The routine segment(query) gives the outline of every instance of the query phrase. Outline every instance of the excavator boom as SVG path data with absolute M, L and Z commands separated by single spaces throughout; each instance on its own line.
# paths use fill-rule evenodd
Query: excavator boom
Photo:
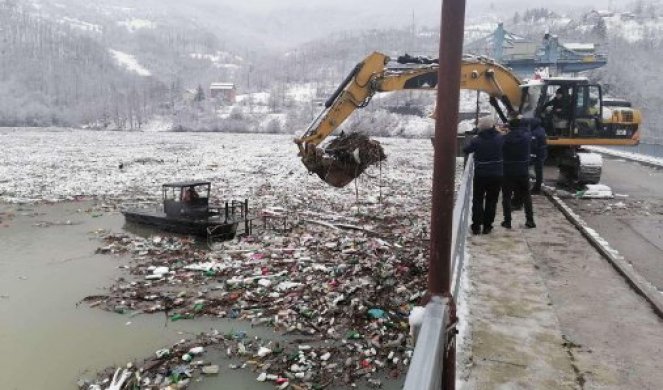
M 423 64 L 400 64 L 390 66 L 390 57 L 375 51 L 356 66 L 325 104 L 325 108 L 311 124 L 303 136 L 294 141 L 300 146 L 300 155 L 306 153 L 307 146 L 313 145 L 318 146 L 358 108 L 364 108 L 376 93 L 406 90 L 435 90 L 438 83 L 438 67 L 437 63 Z M 516 107 L 520 105 L 522 99 L 521 82 L 512 72 L 491 60 L 480 57 L 465 57 L 462 63 L 460 88 L 485 92 L 491 97 L 491 102 L 505 120 L 505 116 L 497 103 L 498 98 L 509 112 L 517 111 Z
M 600 118 L 603 105 L 601 97 L 601 87 L 581 78 L 549 78 L 525 84 L 508 69 L 487 58 L 467 56 L 462 59 L 460 89 L 473 90 L 485 93 L 490 97 L 489 101 L 503 122 L 507 122 L 507 114 L 540 115 L 547 104 L 547 97 L 552 87 L 572 91 L 573 100 L 569 111 L 555 121 L 554 114 L 546 129 L 549 134 L 549 146 L 561 148 L 570 159 L 566 165 L 582 169 L 579 146 L 584 145 L 633 145 L 639 142 L 640 111 L 629 109 L 615 110 L 608 120 Z M 435 90 L 439 82 L 437 61 L 424 58 L 402 57 L 396 62 L 392 62 L 388 56 L 378 52 L 374 52 L 357 64 L 328 100 L 319 116 L 312 122 L 304 134 L 295 140 L 302 161 L 309 171 L 316 174 L 326 182 L 336 187 L 343 187 L 357 177 L 369 166 L 383 160 L 385 156 L 379 142 L 357 135 L 347 138 L 339 137 L 324 150 L 318 146 L 341 125 L 356 109 L 365 107 L 376 93 L 406 90 Z M 600 167 L 593 176 L 585 181 L 596 182 L 600 179 Z M 600 102 L 597 106 L 592 100 Z

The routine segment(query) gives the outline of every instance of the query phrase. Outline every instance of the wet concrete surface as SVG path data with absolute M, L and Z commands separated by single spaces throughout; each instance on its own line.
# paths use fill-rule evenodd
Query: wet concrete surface
M 575 375 L 565 347 L 560 326 L 545 285 L 537 269 L 522 228 L 508 230 L 498 227 L 489 235 L 472 236 L 468 242 L 468 250 L 471 256 L 467 269 L 469 282 L 467 303 L 471 319 L 469 337 L 470 348 L 461 350 L 458 357 L 460 369 L 457 375 L 464 383 L 466 389 L 577 389 Z
M 616 199 L 600 200 L 570 199 L 566 202 L 594 229 L 617 250 L 634 266 L 635 270 L 661 291 L 663 291 L 663 170 L 616 158 L 604 157 L 604 165 L 601 183 L 610 186 L 616 195 Z
M 510 231 L 497 227 L 490 236 L 472 236 L 467 247 L 472 256 L 469 261 L 470 284 L 467 292 L 470 316 L 468 349 L 460 352 L 460 377 L 470 389 L 514 388 L 519 389 L 547 388 L 604 389 L 660 389 L 663 377 L 659 358 L 663 352 L 663 322 L 644 299 L 632 290 L 628 284 L 545 196 L 533 196 L 536 229 L 515 228 Z M 641 250 L 643 256 L 632 262 L 637 269 L 651 268 L 642 274 L 650 280 L 657 280 L 663 259 L 660 253 L 660 212 L 663 182 L 661 172 L 619 161 L 605 161 L 604 180 L 617 194 L 630 195 L 607 200 L 564 199 L 615 247 L 625 254 Z M 554 185 L 557 178 L 556 168 L 550 167 L 546 172 L 547 184 Z M 635 237 L 629 238 L 624 231 L 617 235 L 620 220 L 629 224 L 629 229 Z M 514 218 L 523 218 L 521 210 Z
M 538 228 L 524 231 L 524 238 L 531 251 L 534 262 L 546 286 L 565 340 L 565 345 L 576 372 L 578 389 L 660 389 L 663 382 L 663 375 L 659 358 L 663 352 L 663 322 L 651 309 L 647 302 L 632 290 L 626 282 L 545 197 L 537 196 L 534 203 Z

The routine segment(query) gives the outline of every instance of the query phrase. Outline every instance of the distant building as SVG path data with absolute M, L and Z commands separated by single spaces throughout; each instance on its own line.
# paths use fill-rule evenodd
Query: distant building
M 595 12 L 601 17 L 611 17 L 615 16 L 615 12 L 608 10 L 599 10 Z
M 219 82 L 210 84 L 210 98 L 215 99 L 224 103 L 229 104 L 234 104 L 236 100 L 236 88 L 234 83 L 226 83 Z
M 586 20 L 591 21 L 596 21 L 600 18 L 611 18 L 615 16 L 615 12 L 607 10 L 593 10 L 584 16 L 585 21 Z
M 631 20 L 636 19 L 636 15 L 634 13 L 630 12 L 623 12 L 622 14 L 621 12 L 620 18 L 623 20 Z

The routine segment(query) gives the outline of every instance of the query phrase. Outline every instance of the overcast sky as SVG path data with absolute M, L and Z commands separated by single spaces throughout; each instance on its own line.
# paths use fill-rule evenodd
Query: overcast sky
M 246 0 L 242 1 L 230 0 L 216 0 L 215 3 L 221 3 L 231 5 L 236 5 L 248 8 L 257 9 L 271 9 L 292 6 L 327 6 L 331 4 L 343 6 L 357 6 L 358 3 L 375 6 L 379 5 L 412 7 L 413 5 L 419 8 L 427 8 L 432 5 L 437 5 L 441 4 L 441 0 L 420 0 L 414 1 L 392 0 L 366 0 L 362 1 L 352 0 L 336 0 L 332 1 L 326 0 Z M 550 0 L 535 2 L 528 0 L 516 0 L 512 1 L 508 0 L 468 0 L 467 3 L 470 8 L 480 7 L 488 5 L 492 2 L 501 7 L 506 3 L 514 3 L 526 8 L 532 8 L 552 6 L 566 6 L 570 5 L 575 6 L 608 6 L 611 0 Z M 620 0 L 615 0 L 615 4 L 623 2 Z
M 174 15 L 193 20 L 223 37 L 234 41 L 262 43 L 271 47 L 289 47 L 338 32 L 363 30 L 372 28 L 403 27 L 411 25 L 435 27 L 439 25 L 441 0 L 96 0 L 93 4 L 103 4 L 147 11 L 145 17 L 150 18 L 159 14 Z M 563 12 L 571 7 L 576 9 L 607 8 L 611 0 L 548 0 L 544 2 L 527 0 L 467 0 L 467 19 L 472 21 L 485 16 L 494 16 L 508 20 L 516 11 L 521 12 L 529 8 L 547 7 Z M 90 0 L 31 0 L 46 2 L 82 3 L 87 5 Z M 616 6 L 623 7 L 622 1 L 614 0 Z
M 271 21 L 278 21 L 279 30 L 283 28 L 283 34 L 276 34 L 284 40 L 323 36 L 335 31 L 364 29 L 368 28 L 401 27 L 410 25 L 414 21 L 417 25 L 434 26 L 439 25 L 441 0 L 258 0 L 188 0 L 192 1 L 208 2 L 210 7 L 226 6 L 240 8 L 250 14 L 257 13 L 267 16 L 266 25 Z M 610 0 L 548 0 L 544 2 L 525 0 L 467 0 L 467 19 L 471 20 L 490 15 L 505 19 L 511 17 L 516 10 L 521 12 L 528 8 L 547 7 L 560 11 L 570 8 L 606 8 L 611 4 Z
M 326 0 L 246 0 L 242 1 L 230 0 L 201 0 L 205 1 L 213 1 L 217 4 L 225 4 L 260 11 L 288 8 L 294 6 L 302 7 L 345 8 L 349 11 L 358 6 L 363 9 L 372 8 L 377 10 L 386 8 L 392 10 L 407 10 L 409 14 L 412 9 L 423 14 L 427 14 L 440 8 L 441 0 L 417 0 L 413 1 L 401 0 L 336 0 L 332 1 Z M 519 9 L 546 7 L 609 7 L 612 2 L 616 6 L 626 1 L 620 0 L 552 0 L 541 1 L 521 0 L 467 0 L 468 11 L 475 13 L 489 10 L 491 4 L 498 9 L 512 13 Z
M 418 24 L 433 25 L 439 22 L 441 0 L 289 0 L 188 0 L 189 3 L 203 3 L 207 6 L 224 6 L 243 9 L 252 13 L 268 14 L 276 11 L 299 10 L 319 11 L 319 22 L 323 23 L 327 20 L 335 20 L 340 17 L 348 18 L 347 29 L 355 29 L 359 27 L 383 27 L 387 25 L 397 25 L 402 26 L 410 23 L 413 15 Z M 548 7 L 559 10 L 571 7 L 592 8 L 608 8 L 613 2 L 615 7 L 622 6 L 623 0 L 550 0 L 542 1 L 520 0 L 467 0 L 467 17 L 471 19 L 491 14 L 510 15 L 517 11 L 521 12 L 528 8 Z M 358 19 L 362 21 L 363 26 L 356 26 L 352 24 Z M 177 3 L 184 0 L 164 0 Z

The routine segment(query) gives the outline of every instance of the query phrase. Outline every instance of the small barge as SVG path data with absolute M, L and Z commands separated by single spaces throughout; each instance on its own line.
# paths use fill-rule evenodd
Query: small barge
M 244 231 L 250 234 L 251 226 L 251 219 L 248 215 L 248 200 L 227 202 L 222 205 L 209 205 L 211 183 L 203 181 L 193 181 L 189 182 L 167 183 L 162 186 L 163 202 L 163 209 L 128 209 L 123 211 L 126 222 L 149 226 L 169 232 L 225 240 L 235 238 L 240 223 L 244 223 Z

